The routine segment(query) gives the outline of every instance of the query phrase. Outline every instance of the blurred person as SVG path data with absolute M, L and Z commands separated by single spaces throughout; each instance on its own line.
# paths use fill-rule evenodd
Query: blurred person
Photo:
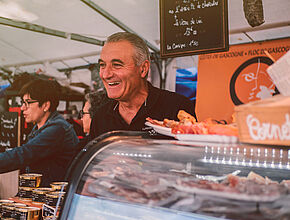
M 83 132 L 89 135 L 91 122 L 93 116 L 101 106 L 102 106 L 109 102 L 109 100 L 107 96 L 105 91 L 94 91 L 96 92 L 91 92 L 86 94 L 85 96 L 85 100 L 86 100 L 83 108 L 80 112 L 80 117 L 83 123 Z
M 83 132 L 88 136 L 81 138 L 79 143 L 78 144 L 76 153 L 74 158 L 75 158 L 72 164 L 67 173 L 67 179 L 71 178 L 69 177 L 70 174 L 74 169 L 77 165 L 78 159 L 81 154 L 82 154 L 82 150 L 87 144 L 90 140 L 89 134 L 90 130 L 91 121 L 93 116 L 97 111 L 100 107 L 104 105 L 110 101 L 107 96 L 106 92 L 101 90 L 102 91 L 96 91 L 87 93 L 85 96 L 85 101 L 84 105 L 82 109 L 79 113 L 79 117 L 82 121 L 83 128 Z
M 94 91 L 96 92 L 91 92 L 86 94 L 85 97 L 85 102 L 83 108 L 79 113 L 79 117 L 82 121 L 83 132 L 87 135 L 82 138 L 81 138 L 77 148 L 77 153 L 84 148 L 87 143 L 88 143 L 90 139 L 89 136 L 91 123 L 93 115 L 96 113 L 99 108 L 109 102 L 109 100 L 107 96 L 105 91 Z
M 76 150 L 78 142 L 78 139 L 73 128 L 56 110 L 59 103 L 60 89 L 60 85 L 55 81 L 49 80 L 37 79 L 28 83 L 21 89 L 20 94 L 22 97 L 22 102 L 21 109 L 26 122 L 35 124 L 31 132 L 28 136 L 26 143 L 19 147 L 16 147 L 6 152 L 0 153 L 0 173 L 10 172 L 11 171 L 20 169 L 22 173 L 35 173 L 42 174 L 41 186 L 49 186 L 49 184 L 55 181 L 64 181 L 67 169 L 72 160 Z
M 72 124 L 77 136 L 80 137 L 86 136 L 85 135 L 85 133 L 83 131 L 82 122 L 79 118 L 79 117 L 76 105 L 72 105 L 68 106 L 67 110 L 64 111 L 64 115 L 63 115 L 67 122 L 70 122 L 68 123 Z
M 100 70 L 99 74 L 107 93 L 108 97 L 113 100 L 102 107 L 97 111 L 92 120 L 90 132 L 91 140 L 106 132 L 116 130 L 126 130 L 141 131 L 145 126 L 146 117 L 150 117 L 157 120 L 162 120 L 165 118 L 176 120 L 178 111 L 182 109 L 191 114 L 195 117 L 195 103 L 191 101 L 185 96 L 172 92 L 154 87 L 147 80 L 148 73 L 150 69 L 150 55 L 149 50 L 145 42 L 138 36 L 134 34 L 125 32 L 120 32 L 109 36 L 101 52 L 99 62 Z
M 89 100 L 87 100 L 88 96 L 88 94 L 86 94 L 86 97 L 85 97 L 87 101 L 85 103 L 83 108 L 84 109 L 80 110 L 80 118 L 82 121 L 83 132 L 87 135 L 89 134 L 90 127 L 91 121 L 91 116 L 89 110 L 91 108 L 91 104 L 90 104 Z

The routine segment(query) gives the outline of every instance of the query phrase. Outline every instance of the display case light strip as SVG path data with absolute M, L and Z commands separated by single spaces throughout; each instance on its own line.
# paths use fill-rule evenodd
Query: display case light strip
M 114 152 L 113 155 L 123 156 L 132 157 L 148 158 L 152 158 L 152 155 L 150 154 L 132 153 L 128 153 L 118 152 Z
M 253 156 L 254 156 L 256 151 L 257 157 L 262 157 L 260 156 L 266 157 L 270 156 L 271 157 L 283 158 L 284 157 L 288 154 L 288 159 L 290 159 L 290 150 L 287 151 L 282 149 L 270 149 L 272 150 L 266 149 L 262 150 L 259 148 L 256 149 L 256 150 L 253 148 L 248 149 L 246 148 L 242 148 L 236 147 L 238 148 L 229 147 L 213 147 L 205 146 L 205 153 L 208 155 L 210 153 L 214 155 L 214 154 L 218 154 L 218 155 L 222 154 L 227 155 L 239 155 L 240 153 L 244 155 L 250 154 L 248 155 Z
M 273 160 L 271 163 L 269 163 L 265 161 L 261 161 L 261 162 L 258 160 L 254 162 L 253 162 L 251 158 L 249 161 L 245 161 L 245 159 L 241 160 L 243 161 L 238 161 L 237 157 L 234 161 L 231 157 L 227 160 L 226 161 L 225 157 L 221 158 L 217 157 L 218 158 L 209 157 L 211 158 L 204 157 L 204 158 L 200 160 L 204 163 L 222 164 L 233 165 L 251 167 L 260 167 L 276 169 L 285 169 L 290 170 L 290 165 L 289 161 L 286 165 L 283 165 L 281 161 L 279 163 L 275 163 Z

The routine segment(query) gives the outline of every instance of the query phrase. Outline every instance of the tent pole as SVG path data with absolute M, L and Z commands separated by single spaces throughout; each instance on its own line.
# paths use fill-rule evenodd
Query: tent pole
M 117 26 L 123 30 L 127 32 L 133 33 L 139 35 L 127 26 L 114 17 L 110 14 L 104 10 L 92 1 L 90 0 L 80 0 L 84 3 L 103 16 Z M 157 53 L 159 53 L 159 49 L 157 48 L 149 42 L 146 39 L 142 38 L 146 43 L 150 49 Z
M 162 59 L 161 63 L 162 61 L 162 75 L 161 73 L 162 77 L 161 81 L 162 79 L 162 88 L 164 89 L 165 88 L 166 80 L 166 67 L 165 63 L 166 65 L 166 60 L 164 59 Z
M 103 46 L 105 41 L 101 41 L 96 39 L 73 33 L 69 33 L 53 29 L 47 28 L 43 26 L 30 23 L 26 22 L 18 21 L 11 19 L 0 17 L 0 24 L 9 26 L 22 29 L 36 32 L 49 35 L 60 37 L 68 39 L 82 42 L 96 45 Z

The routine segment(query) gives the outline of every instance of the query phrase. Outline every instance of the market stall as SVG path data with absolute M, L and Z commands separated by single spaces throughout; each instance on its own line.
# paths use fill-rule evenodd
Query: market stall
M 98 59 L 106 38 L 111 34 L 120 31 L 136 33 L 144 39 L 151 52 L 151 69 L 148 79 L 153 85 L 187 95 L 195 103 L 198 123 L 194 119 L 180 122 L 148 120 L 143 127 L 146 132 L 118 132 L 106 133 L 92 141 L 76 157 L 69 170 L 70 183 L 65 194 L 66 182 L 51 183 L 51 187 L 43 188 L 39 185 L 40 173 L 29 173 L 18 175 L 18 171 L 1 175 L 8 181 L 0 180 L 0 198 L 10 199 L 0 202 L 1 210 L 0 215 L 4 218 L 18 218 L 29 215 L 35 219 L 39 218 L 50 219 L 58 216 L 62 219 L 147 219 L 151 218 L 164 219 L 289 219 L 290 172 L 289 161 L 289 99 L 278 95 L 277 82 L 266 73 L 266 69 L 289 51 L 289 12 L 290 5 L 288 0 L 259 0 L 255 1 L 247 0 L 236 2 L 224 0 L 163 0 L 151 2 L 147 0 L 132 1 L 70 0 L 33 2 L 13 0 L 12 5 L 21 6 L 25 14 L 1 14 L 10 10 L 12 0 L 0 2 L 0 51 L 0 78 L 10 85 L 4 96 L 3 109 L 7 111 L 14 106 L 19 109 L 20 99 L 15 100 L 19 88 L 33 77 L 53 78 L 64 86 L 60 99 L 65 102 L 65 108 L 58 110 L 66 116 L 69 101 L 82 101 L 85 90 L 98 89 L 102 86 L 98 73 Z M 1 151 L 7 151 L 11 148 L 19 146 L 23 140 L 18 126 L 12 124 L 10 133 L 1 128 Z M 74 86 L 81 87 L 81 92 L 69 89 Z M 15 120 L 5 119 L 6 124 Z M 261 100 L 270 97 L 271 101 Z M 18 80 L 27 77 L 24 81 Z

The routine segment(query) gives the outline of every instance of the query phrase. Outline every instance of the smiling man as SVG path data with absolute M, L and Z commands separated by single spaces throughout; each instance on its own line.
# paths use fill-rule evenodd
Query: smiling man
M 107 92 L 108 97 L 113 100 L 101 108 L 94 116 L 92 121 L 90 135 L 92 139 L 106 132 L 117 130 L 126 130 L 141 131 L 145 126 L 146 117 L 150 117 L 159 120 L 166 118 L 176 120 L 178 111 L 182 109 L 195 116 L 194 107 L 194 103 L 184 96 L 180 95 L 176 93 L 160 89 L 152 86 L 147 80 L 148 73 L 150 69 L 150 54 L 146 43 L 138 36 L 134 34 L 125 32 L 120 32 L 110 36 L 107 40 L 102 50 L 99 61 L 100 69 L 100 76 Z

